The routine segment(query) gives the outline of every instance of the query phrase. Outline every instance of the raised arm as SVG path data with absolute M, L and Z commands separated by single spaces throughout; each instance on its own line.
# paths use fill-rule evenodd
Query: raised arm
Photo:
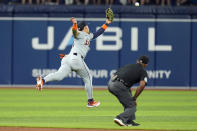
M 107 29 L 108 25 L 112 22 L 110 20 L 106 19 L 106 23 L 101 26 L 101 28 L 94 33 L 93 34 L 93 39 L 97 38 L 99 36 L 104 33 L 104 31 Z
M 77 29 L 77 20 L 73 17 L 69 20 L 73 23 L 72 30 L 74 38 L 78 38 L 77 37 L 79 33 Z

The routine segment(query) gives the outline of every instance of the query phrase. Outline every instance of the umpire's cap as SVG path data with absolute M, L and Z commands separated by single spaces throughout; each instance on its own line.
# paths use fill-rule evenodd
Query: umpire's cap
M 142 57 L 141 55 L 138 59 L 139 62 L 144 64 L 148 64 L 149 62 L 149 57 L 144 55 Z
M 82 31 L 86 25 L 87 25 L 85 21 L 83 21 L 79 23 L 78 26 L 79 31 Z

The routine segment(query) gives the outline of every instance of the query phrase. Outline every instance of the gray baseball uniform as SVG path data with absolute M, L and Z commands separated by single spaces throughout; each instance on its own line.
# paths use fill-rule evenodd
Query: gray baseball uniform
M 50 74 L 45 77 L 44 76 L 45 83 L 52 81 L 58 81 L 62 80 L 72 72 L 70 71 L 75 71 L 83 80 L 85 84 L 86 91 L 88 96 L 88 99 L 92 99 L 93 98 L 92 85 L 92 76 L 89 69 L 84 61 L 84 59 L 90 48 L 89 46 L 90 44 L 90 40 L 94 39 L 93 38 L 93 33 L 88 34 L 84 32 L 78 30 L 79 34 L 74 40 L 73 46 L 69 54 L 64 57 L 61 62 L 61 65 L 57 72 L 53 73 Z
M 94 39 L 101 35 L 105 30 L 107 28 L 108 24 L 103 24 L 101 28 L 94 33 L 89 33 L 91 34 L 82 31 L 78 31 L 77 28 L 76 24 L 77 23 L 73 24 L 73 30 L 76 30 L 78 33 L 79 34 L 75 36 L 75 34 L 73 46 L 69 54 L 63 57 L 62 62 L 61 60 L 61 65 L 57 72 L 53 73 L 50 74 L 45 77 L 44 78 L 45 83 L 52 81 L 58 81 L 62 80 L 72 72 L 70 71 L 75 71 L 83 80 L 85 84 L 85 88 L 88 96 L 88 100 L 93 101 L 92 76 L 89 69 L 84 61 L 84 59 L 90 49 L 90 40 Z M 81 25 L 85 26 L 85 25 L 82 21 Z M 83 27 L 79 26 L 79 29 L 82 30 L 82 28 Z

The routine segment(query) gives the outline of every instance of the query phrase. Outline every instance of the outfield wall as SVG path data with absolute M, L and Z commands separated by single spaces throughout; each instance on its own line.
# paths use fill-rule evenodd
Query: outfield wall
M 130 63 L 135 63 L 138 56 L 145 54 L 150 57 L 150 63 L 147 69 L 149 76 L 148 85 L 151 87 L 168 87 L 195 88 L 197 84 L 195 76 L 197 73 L 196 65 L 197 66 L 196 58 L 197 54 L 197 12 L 196 8 L 176 7 L 142 7 L 114 6 L 113 8 L 116 15 L 115 21 L 110 26 L 103 35 L 91 42 L 91 49 L 85 60 L 92 72 L 93 78 L 93 84 L 97 86 L 106 85 L 111 73 L 121 66 Z M 98 6 L 90 6 L 88 7 L 82 6 L 11 6 L 1 6 L 0 11 L 0 38 L 1 42 L 0 47 L 0 85 L 30 85 L 35 84 L 35 77 L 38 75 L 46 75 L 57 70 L 60 65 L 59 53 L 69 53 L 73 41 L 71 29 L 72 24 L 69 20 L 72 16 L 76 17 L 80 21 L 84 20 L 88 22 L 91 30 L 93 32 L 104 23 L 105 19 L 104 10 L 108 7 Z M 60 82 L 53 82 L 48 85 L 81 85 L 83 83 L 75 73 L 71 73 L 66 79 Z

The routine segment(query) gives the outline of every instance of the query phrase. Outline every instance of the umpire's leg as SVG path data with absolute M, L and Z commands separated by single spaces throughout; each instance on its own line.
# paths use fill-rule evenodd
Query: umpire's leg
M 118 115 L 117 118 L 121 119 L 125 124 L 126 124 L 132 120 L 136 119 L 135 118 L 136 106 L 134 102 L 133 103 L 133 99 L 129 89 L 122 84 L 121 82 L 117 81 L 112 81 L 110 80 L 108 84 L 108 89 L 112 94 L 116 96 L 119 101 L 123 106 L 124 108 L 124 112 Z

